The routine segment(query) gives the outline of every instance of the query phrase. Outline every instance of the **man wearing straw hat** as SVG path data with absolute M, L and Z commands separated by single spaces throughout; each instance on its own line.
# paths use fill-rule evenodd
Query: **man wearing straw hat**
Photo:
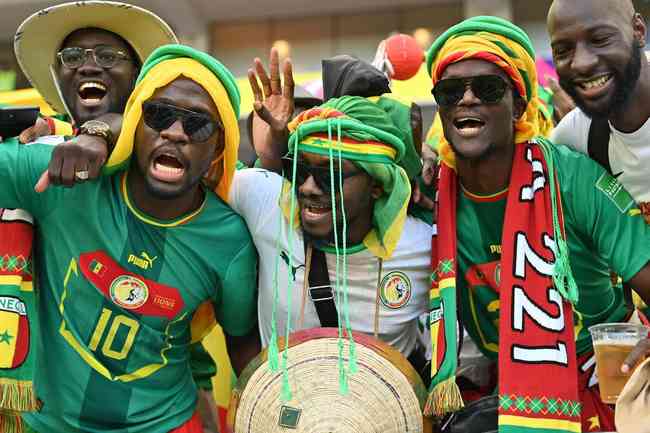
M 58 113 L 63 114 L 76 125 L 77 137 L 70 141 L 58 138 L 51 143 L 59 144 L 47 175 L 43 175 L 38 184 L 39 191 L 51 183 L 84 182 L 86 172 L 96 173 L 104 160 L 98 153 L 98 149 L 103 149 L 106 141 L 118 135 L 125 103 L 132 90 L 141 65 L 148 55 L 159 46 L 178 41 L 168 24 L 149 10 L 123 3 L 108 1 L 87 1 L 61 4 L 38 11 L 24 21 L 17 30 L 14 49 L 19 63 L 32 84 Z M 29 257 L 31 248 L 31 217 L 22 210 L 3 210 L 0 237 L 5 240 L 0 247 L 5 250 L 0 255 Z M 58 134 L 69 135 L 72 130 L 68 124 L 52 118 L 43 118 L 19 136 L 22 143 L 33 140 L 40 135 Z M 214 364 L 207 355 L 199 354 L 200 342 L 193 347 L 192 365 L 195 377 L 202 389 L 208 389 L 203 398 L 211 396 L 210 376 L 214 375 Z M 28 370 L 33 363 L 29 360 L 15 370 L 4 370 L 3 395 L 11 394 L 10 378 L 20 379 L 23 370 Z M 3 398 L 3 408 L 7 410 L 34 410 L 37 406 L 33 396 L 21 402 Z M 79 170 L 64 161 L 80 156 Z M 23 396 L 29 396 L 26 386 L 27 381 L 23 381 Z M 31 276 L 23 273 L 24 279 L 31 283 Z
M 53 187 L 38 195 L 32 187 L 49 162 L 53 147 L 38 142 L 29 146 L 0 145 L 0 166 L 6 177 L 0 188 L 0 206 L 27 208 L 37 222 L 37 266 L 35 270 L 41 292 L 38 315 L 41 323 L 31 331 L 39 333 L 39 364 L 35 371 L 36 391 L 44 406 L 40 412 L 23 415 L 28 428 L 41 433 L 100 432 L 201 432 L 200 421 L 195 413 L 197 391 L 190 371 L 188 345 L 204 336 L 216 317 L 226 333 L 234 368 L 238 372 L 259 349 L 255 326 L 256 252 L 243 222 L 225 203 L 234 173 L 239 135 L 237 122 L 239 95 L 233 75 L 214 58 L 187 47 L 172 44 L 158 49 L 145 61 L 125 110 L 122 131 L 105 168 L 115 174 L 68 189 Z M 146 252 L 148 266 L 129 258 Z
M 602 403 L 595 388 L 589 361 L 593 346 L 587 328 L 598 323 L 628 320 L 633 313 L 626 307 L 621 286 L 613 285 L 607 270 L 613 269 L 635 288 L 643 299 L 650 300 L 650 232 L 632 198 L 615 179 L 590 159 L 540 138 L 545 129 L 540 124 L 533 48 L 527 35 L 512 23 L 495 17 L 475 17 L 457 24 L 440 36 L 428 51 L 427 59 L 444 134 L 439 149 L 442 161 L 438 186 L 437 233 L 433 238 L 434 266 L 431 323 L 433 344 L 447 343 L 447 349 L 432 364 L 432 389 L 427 412 L 437 416 L 458 409 L 462 404 L 455 389 L 457 310 L 464 325 L 485 356 L 498 362 L 498 431 L 589 431 L 596 421 L 603 430 L 614 430 L 612 411 Z
M 98 2 L 67 3 L 39 11 L 25 20 L 16 32 L 15 50 L 18 61 L 28 78 L 57 112 L 76 120 L 78 126 L 97 116 L 110 117 L 122 112 L 143 58 L 159 45 L 176 41 L 176 37 L 166 23 L 149 11 L 120 3 Z M 1 390 L 3 396 L 1 408 L 6 411 L 28 411 L 38 409 L 39 405 L 30 380 L 34 366 L 34 351 L 27 350 L 24 362 L 3 366 Z M 23 210 L 0 209 L 0 257 L 23 257 L 26 264 L 31 261 L 33 229 L 31 216 Z M 35 302 L 33 291 L 26 291 L 23 287 L 31 287 L 31 275 L 27 266 L 3 266 L 3 279 L 0 286 L 2 296 L 14 296 L 32 309 Z M 36 125 L 23 132 L 19 138 L 21 142 L 31 141 L 38 135 L 62 134 L 69 135 L 73 132 L 69 124 L 50 118 L 40 118 Z M 126 27 L 124 22 L 139 21 L 150 30 L 147 39 L 140 36 L 132 37 L 134 27 Z M 109 136 L 82 135 L 77 138 L 89 148 L 97 141 L 103 142 Z M 79 148 L 77 142 L 68 142 L 57 150 L 57 155 L 73 151 Z M 94 89 L 95 97 L 91 99 L 84 98 L 90 89 Z M 11 348 L 3 348 L 2 355 L 11 357 Z M 60 158 L 58 164 L 53 164 L 60 174 L 63 166 Z M 19 331 L 19 340 L 27 335 L 27 331 Z M 0 319 L 3 323 L 12 317 L 4 315 Z M 33 347 L 36 338 L 32 333 L 31 339 Z M 53 143 L 59 143 L 65 140 L 61 137 Z M 60 176 L 54 175 L 53 180 L 58 181 Z M 74 172 L 74 166 L 65 170 Z M 79 177 L 85 177 L 83 168 Z M 88 161 L 82 161 L 85 168 Z

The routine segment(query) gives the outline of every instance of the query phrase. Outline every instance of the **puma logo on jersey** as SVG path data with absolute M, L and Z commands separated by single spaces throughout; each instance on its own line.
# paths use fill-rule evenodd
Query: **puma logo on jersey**
M 128 258 L 128 263 L 133 264 L 139 267 L 144 270 L 147 270 L 153 267 L 153 262 L 157 259 L 157 255 L 152 258 L 144 251 L 142 251 L 139 257 L 131 253 Z
M 489 245 L 490 253 L 495 254 L 501 254 L 502 250 L 501 245 Z
M 303 265 L 298 265 L 300 266 L 291 267 L 292 279 L 295 280 L 295 276 L 298 269 L 306 267 Z M 290 266 L 289 263 L 289 258 L 288 254 L 284 251 L 281 252 L 281 257 L 288 267 Z

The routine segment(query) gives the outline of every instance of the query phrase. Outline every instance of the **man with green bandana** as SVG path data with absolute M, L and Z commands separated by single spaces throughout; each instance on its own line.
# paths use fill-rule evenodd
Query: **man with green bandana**
M 423 355 L 416 352 L 417 318 L 426 310 L 429 272 L 431 226 L 406 214 L 410 193 L 410 184 L 405 170 L 398 165 L 405 152 L 405 135 L 411 133 L 407 115 L 404 125 L 398 126 L 381 106 L 364 98 L 350 96 L 332 99 L 319 107 L 303 112 L 288 125 L 292 135 L 279 139 L 291 149 L 284 159 L 285 178 L 275 173 L 259 169 L 240 170 L 235 175 L 229 203 L 246 221 L 260 256 L 258 315 L 263 347 L 274 343 L 277 333 L 322 326 L 349 325 L 352 330 L 373 334 L 395 347 L 417 364 Z M 275 117 L 282 129 L 287 126 L 292 106 L 293 83 L 289 63 L 284 68 L 285 86 L 281 87 L 277 69 L 271 68 L 271 79 L 262 83 L 268 90 L 266 97 L 287 105 L 287 117 Z M 251 70 L 249 74 L 256 98 L 255 109 L 262 119 L 268 121 L 268 106 Z M 321 312 L 322 304 L 331 309 L 334 318 Z M 327 287 L 319 293 L 317 280 Z M 338 300 L 347 291 L 349 301 Z M 349 312 L 349 322 L 343 318 Z M 319 281 L 313 276 L 320 273 Z
M 527 34 L 509 22 L 493 17 L 474 17 L 452 27 L 436 40 L 426 56 L 444 133 L 438 150 L 442 160 L 436 216 L 437 234 L 434 238 L 434 276 L 431 319 L 433 344 L 446 343 L 446 350 L 433 363 L 433 386 L 428 412 L 440 415 L 461 407 L 453 386 L 455 372 L 456 298 L 462 323 L 485 356 L 498 363 L 499 431 L 586 431 L 614 430 L 612 411 L 600 401 L 593 372 L 592 344 L 587 327 L 598 323 L 630 320 L 637 315 L 625 305 L 621 286 L 612 285 L 608 270 L 613 269 L 634 287 L 642 298 L 650 300 L 650 232 L 632 198 L 622 186 L 599 166 L 583 156 L 539 138 L 541 131 L 533 49 Z
M 107 170 L 124 169 L 71 189 L 52 187 L 38 195 L 32 187 L 49 162 L 53 147 L 42 144 L 0 146 L 0 169 L 6 175 L 0 189 L 0 206 L 26 208 L 37 220 L 36 276 L 43 294 L 39 305 L 41 358 L 35 377 L 36 390 L 44 405 L 41 412 L 23 415 L 28 428 L 40 433 L 171 432 L 176 433 L 202 431 L 196 410 L 197 391 L 189 367 L 189 343 L 203 337 L 216 318 L 225 330 L 234 368 L 238 373 L 259 348 L 255 322 L 256 252 L 243 222 L 225 203 L 234 173 L 239 135 L 237 124 L 239 97 L 234 78 L 216 59 L 188 47 L 172 45 L 157 49 L 145 63 L 125 110 L 122 132 L 108 162 Z

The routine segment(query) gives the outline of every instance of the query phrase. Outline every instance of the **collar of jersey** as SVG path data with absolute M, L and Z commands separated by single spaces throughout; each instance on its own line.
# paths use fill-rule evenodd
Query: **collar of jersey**
M 189 221 L 201 212 L 205 206 L 207 199 L 207 194 L 206 194 L 199 208 L 187 214 L 171 220 L 161 220 L 151 216 L 138 209 L 135 204 L 131 201 L 128 190 L 127 183 L 128 170 L 122 175 L 121 182 L 121 187 L 120 189 L 124 200 L 129 210 L 140 220 L 150 225 L 167 228 L 179 226 Z
M 493 194 L 487 195 L 481 195 L 473 193 L 468 190 L 461 184 L 461 188 L 463 193 L 466 197 L 472 201 L 479 202 L 495 202 L 507 198 L 508 188 Z
M 363 251 L 367 249 L 366 245 L 362 243 L 350 246 L 349 246 L 344 250 L 341 246 L 339 249 L 339 253 L 342 254 L 349 255 L 357 253 Z M 320 242 L 313 243 L 316 248 L 326 253 L 332 254 L 336 254 L 336 249 L 334 246 Z

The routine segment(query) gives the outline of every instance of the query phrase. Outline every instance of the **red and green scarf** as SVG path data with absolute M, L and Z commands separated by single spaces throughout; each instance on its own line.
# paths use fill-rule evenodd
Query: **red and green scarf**
M 0 209 L 0 430 L 4 433 L 17 433 L 22 431 L 20 412 L 40 410 L 40 403 L 35 394 L 32 381 L 35 359 L 33 347 L 36 340 L 37 327 L 36 302 L 31 270 L 33 229 L 31 216 L 22 210 Z
M 577 289 L 568 264 L 568 251 L 564 236 L 560 197 L 552 158 L 546 142 L 541 140 L 516 145 L 507 201 L 502 241 L 499 336 L 499 433 L 542 433 L 581 432 L 577 364 L 574 336 L 572 303 L 577 303 Z M 430 323 L 434 351 L 432 363 L 432 383 L 425 414 L 438 416 L 457 410 L 463 405 L 455 380 L 457 363 L 456 222 L 458 180 L 454 169 L 443 163 L 440 173 L 436 219 L 440 231 L 433 230 L 432 261 L 434 269 L 430 294 Z

